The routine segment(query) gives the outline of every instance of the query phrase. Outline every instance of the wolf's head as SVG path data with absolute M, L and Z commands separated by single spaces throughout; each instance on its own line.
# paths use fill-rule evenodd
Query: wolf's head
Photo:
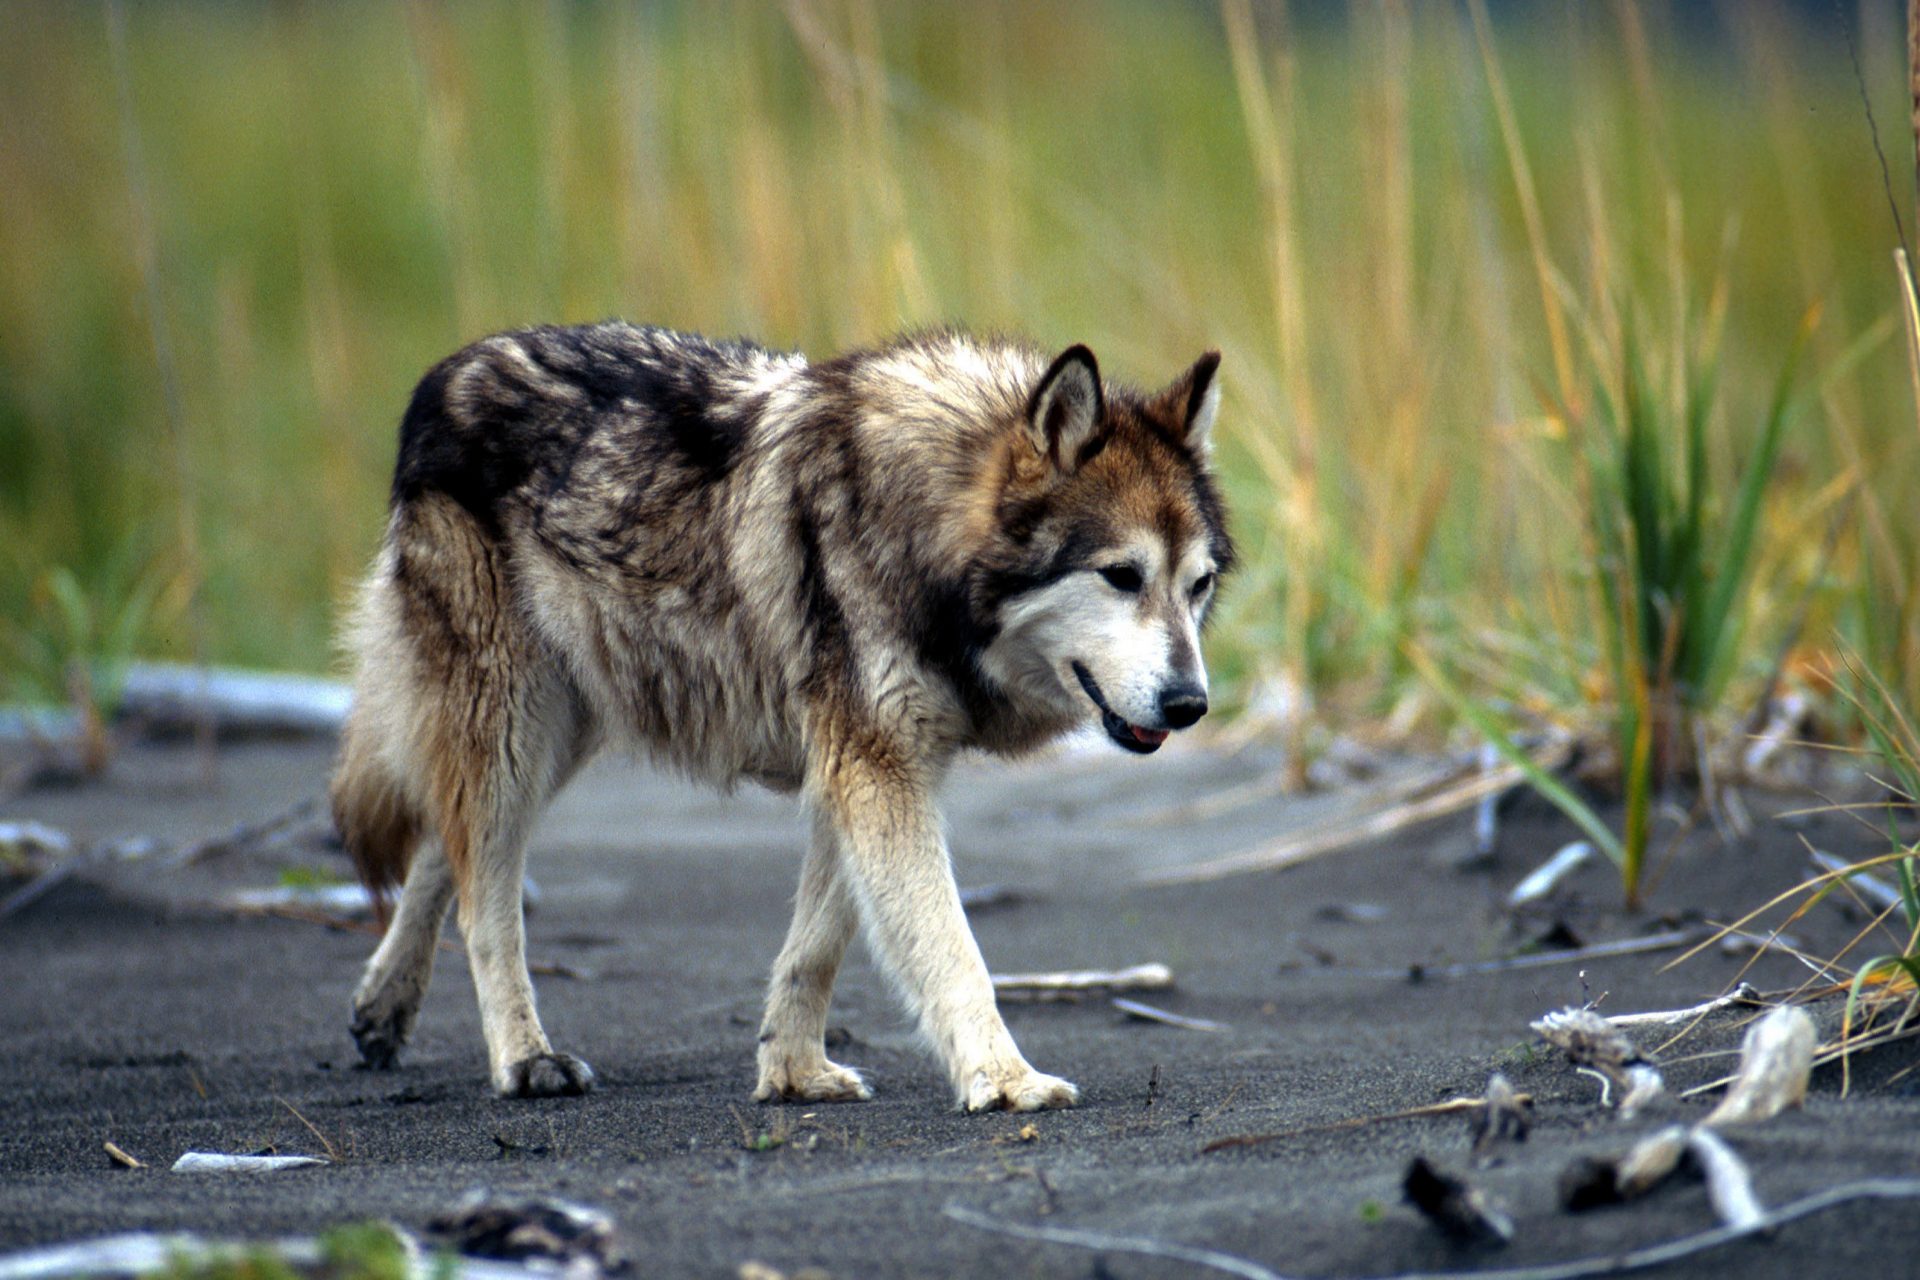
M 1059 355 L 1033 385 L 1000 507 L 997 545 L 975 586 L 998 624 L 981 666 L 1005 691 L 1071 719 L 1098 719 L 1110 738 L 1131 752 L 1151 753 L 1174 731 L 1194 724 L 1208 709 L 1208 681 L 1200 650 L 1201 632 L 1221 577 L 1234 557 L 1209 469 L 1209 437 L 1219 408 L 1218 352 L 1208 352 L 1164 389 L 1150 396 L 1103 384 L 1093 353 L 1077 345 Z

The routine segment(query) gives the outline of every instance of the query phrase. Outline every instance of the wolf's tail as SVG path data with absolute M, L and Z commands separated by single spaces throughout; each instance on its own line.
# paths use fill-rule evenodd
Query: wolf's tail
M 364 727 L 350 719 L 329 791 L 335 826 L 363 884 L 372 892 L 384 915 L 384 904 L 391 891 L 402 883 L 425 826 L 424 815 L 408 794 L 406 783 L 382 763 L 374 746 L 367 742 Z
M 362 591 L 344 639 L 355 661 L 353 706 L 344 729 L 339 757 L 330 785 L 330 803 L 336 828 L 362 882 L 373 894 L 383 916 L 388 893 L 403 882 L 414 853 L 429 824 L 424 785 L 409 763 L 418 754 L 407 725 L 417 720 L 409 662 L 396 661 L 397 622 L 392 579 L 392 553 L 390 544 Z

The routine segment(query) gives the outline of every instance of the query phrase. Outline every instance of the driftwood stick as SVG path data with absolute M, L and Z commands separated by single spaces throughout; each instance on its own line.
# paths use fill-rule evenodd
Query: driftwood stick
M 1222 1032 L 1230 1029 L 1226 1024 L 1212 1020 L 1182 1015 L 1137 1001 L 1121 997 L 1115 997 L 1110 1000 L 1111 1006 L 1131 1018 L 1162 1024 L 1181 1029 L 1204 1032 Z
M 1314 829 L 1238 853 L 1189 866 L 1153 871 L 1140 877 L 1141 884 L 1168 885 L 1209 882 L 1251 872 L 1282 869 L 1362 842 L 1387 836 L 1413 825 L 1468 809 L 1485 796 L 1498 794 L 1526 782 L 1524 773 L 1511 765 L 1479 773 L 1424 798 L 1403 800 L 1358 821 Z M 1548 771 L 1556 768 L 1571 755 L 1571 744 L 1560 740 L 1535 756 L 1535 764 Z
M 1401 1273 L 1376 1280 L 1585 1280 L 1646 1270 L 1692 1257 L 1846 1204 L 1867 1200 L 1920 1200 L 1920 1179 L 1874 1179 L 1844 1184 L 1780 1205 L 1747 1225 L 1720 1227 L 1637 1249 L 1543 1265 L 1466 1271 Z M 1290 1280 L 1285 1275 L 1250 1260 L 1212 1250 L 1156 1240 L 1068 1228 L 1033 1226 L 1009 1222 L 953 1204 L 942 1209 L 947 1218 L 990 1232 L 1019 1239 L 1106 1252 L 1171 1259 L 1254 1280 Z
M 1026 999 L 1031 1000 L 1070 999 L 1089 992 L 1140 990 L 1163 990 L 1173 986 L 1173 974 L 1165 964 L 1149 963 L 1113 970 L 1085 970 L 993 975 L 992 980 L 996 994 L 1003 999 Z

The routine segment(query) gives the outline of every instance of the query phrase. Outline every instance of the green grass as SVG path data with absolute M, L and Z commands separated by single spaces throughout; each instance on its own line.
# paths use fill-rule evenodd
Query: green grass
M 1684 663 L 1729 708 L 1756 694 L 1804 601 L 1809 651 L 1845 632 L 1902 697 L 1920 699 L 1914 635 L 1920 435 L 1899 344 L 1860 345 L 1896 320 L 1889 217 L 1836 18 L 1743 4 L 1729 29 L 1654 6 L 1507 6 L 1485 29 L 1453 6 L 1363 4 L 1291 15 L 1277 6 L 820 0 L 642 5 L 128 4 L 122 77 L 103 7 L 6 2 L 0 16 L 0 432 L 0 618 L 59 648 L 46 575 L 61 569 L 102 620 L 131 581 L 164 584 L 124 647 L 152 656 L 325 669 L 333 611 L 378 539 L 397 416 L 417 375 L 463 340 L 502 326 L 618 315 L 825 352 L 942 319 L 1092 345 L 1108 370 L 1153 384 L 1211 345 L 1226 351 L 1222 465 L 1248 568 L 1228 594 L 1213 654 L 1222 703 L 1243 706 L 1283 689 L 1319 723 L 1375 715 L 1435 728 L 1453 717 L 1404 655 L 1440 653 L 1466 695 L 1524 716 L 1611 722 L 1620 707 L 1618 595 L 1595 590 L 1596 548 L 1577 493 L 1579 431 L 1682 430 L 1677 459 L 1642 441 L 1623 465 L 1660 465 L 1659 537 L 1742 529 L 1743 568 L 1698 585 L 1721 620 Z M 1710 394 L 1687 409 L 1675 324 L 1636 330 L 1649 387 L 1608 411 L 1579 372 L 1584 331 L 1618 332 L 1617 316 L 1682 317 L 1695 262 L 1726 280 Z M 1905 123 L 1900 35 L 1891 15 L 1868 7 L 1861 54 L 1881 120 Z M 1806 357 L 1819 394 L 1790 424 L 1768 416 L 1803 314 L 1824 314 Z M 1826 560 L 1818 536 L 1842 499 L 1853 511 Z M 1635 651 L 1664 623 L 1642 598 Z M 46 681 L 0 672 L 16 698 Z M 1667 549 L 1702 566 L 1701 544 Z

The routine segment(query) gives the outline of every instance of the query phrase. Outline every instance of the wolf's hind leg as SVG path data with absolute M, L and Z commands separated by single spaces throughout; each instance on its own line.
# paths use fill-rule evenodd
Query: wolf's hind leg
M 459 891 L 459 916 L 480 1009 L 494 1089 L 505 1097 L 580 1095 L 593 1087 L 593 1072 L 583 1060 L 554 1051 L 539 1021 L 525 955 L 523 884 L 527 835 L 539 811 L 584 757 L 590 740 L 574 691 L 560 675 L 540 674 L 538 667 L 516 673 L 527 683 L 517 688 L 488 687 L 475 699 L 465 745 L 452 749 L 451 770 L 441 783 L 444 845 Z
M 366 1066 L 377 1069 L 391 1068 L 410 1035 L 431 977 L 435 951 L 454 892 L 454 882 L 446 860 L 439 849 L 429 842 L 414 854 L 397 910 L 380 944 L 367 965 L 353 1000 L 352 1032 Z
M 785 943 L 773 967 L 759 1039 L 756 1101 L 856 1101 L 871 1098 L 872 1090 L 857 1071 L 837 1064 L 826 1057 L 824 1038 L 833 982 L 857 922 L 856 908 L 847 885 L 834 826 L 825 813 L 815 811 L 811 843 L 802 868 L 794 914 Z

